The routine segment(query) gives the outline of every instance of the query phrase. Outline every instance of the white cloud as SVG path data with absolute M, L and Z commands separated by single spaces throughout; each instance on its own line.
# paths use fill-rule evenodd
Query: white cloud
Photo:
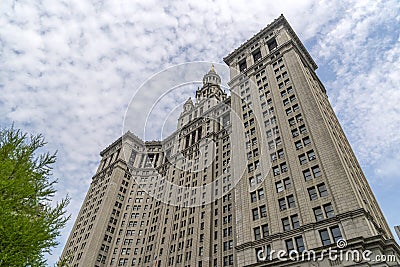
M 390 148 L 399 150 L 399 138 L 396 133 L 400 125 L 398 104 L 400 99 L 399 86 L 399 5 L 398 1 L 283 1 L 267 4 L 263 1 L 199 1 L 192 3 L 177 1 L 165 5 L 156 1 L 95 1 L 85 0 L 63 1 L 15 1 L 7 0 L 0 3 L 0 126 L 6 126 L 15 120 L 15 125 L 27 131 L 40 132 L 46 136 L 50 149 L 60 151 L 54 176 L 59 177 L 59 197 L 69 192 L 73 200 L 69 208 L 75 218 L 97 164 L 99 151 L 120 136 L 124 111 L 132 94 L 150 75 L 176 63 L 200 60 L 222 62 L 222 58 L 283 13 L 304 42 L 310 45 L 311 52 L 322 69 L 332 69 L 331 76 L 324 77 L 329 95 L 356 151 L 364 165 L 372 164 L 375 158 L 385 158 Z M 61 251 L 59 247 L 49 259 L 52 263 Z M 72 220 L 62 237 L 64 243 L 72 224 Z

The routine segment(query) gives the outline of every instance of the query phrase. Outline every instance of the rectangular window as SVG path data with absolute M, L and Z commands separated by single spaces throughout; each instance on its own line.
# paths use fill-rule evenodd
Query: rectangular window
M 311 168 L 311 169 L 315 178 L 319 177 L 320 175 L 321 177 L 321 172 L 318 165 Z
M 292 214 L 291 219 L 293 229 L 299 228 L 300 226 L 300 222 L 297 214 L 293 215 Z
M 322 244 L 324 245 L 322 246 L 330 245 L 331 243 L 331 242 L 328 231 L 326 230 L 328 229 L 322 229 L 324 230 L 320 230 L 319 232 Z
M 286 162 L 285 162 L 281 164 L 280 165 L 282 174 L 283 173 L 288 171 L 288 168 Z
M 241 72 L 247 69 L 247 64 L 245 59 L 243 59 L 243 60 L 239 62 L 239 68 L 240 72 Z
M 311 201 L 316 200 L 318 197 L 315 187 L 311 187 L 309 188 L 308 189 L 308 193 Z
M 255 62 L 256 62 L 261 59 L 261 53 L 260 49 L 258 49 L 252 53 L 254 61 Z
M 255 220 L 259 219 L 259 215 L 258 208 L 256 208 L 252 210 L 253 220 Z
M 280 170 L 278 166 L 274 167 L 273 168 L 273 172 L 274 176 L 276 176 L 280 174 Z
M 331 204 L 332 203 L 327 203 L 329 204 L 325 204 L 323 207 L 325 212 L 326 217 L 329 218 L 336 216 L 334 214 L 333 208 Z
M 289 240 L 285 240 L 286 248 L 288 253 L 289 253 L 294 250 L 294 246 L 293 241 L 292 239 L 287 239 Z
M 303 252 L 305 248 L 302 236 L 298 236 L 300 237 L 296 237 L 295 240 L 297 248 L 298 253 L 299 252 Z
M 307 152 L 307 156 L 309 161 L 315 160 L 316 158 L 315 154 L 313 150 Z
M 317 185 L 318 191 L 320 196 L 323 197 L 327 196 L 328 194 L 326 187 L 324 183 Z
M 321 207 L 317 207 L 313 209 L 313 211 L 316 221 L 320 221 L 324 219 L 323 213 Z
M 309 169 L 305 170 L 303 172 L 304 179 L 307 181 L 312 179 L 311 173 Z
M 282 198 L 278 200 L 280 209 L 282 212 L 282 210 L 286 210 L 287 206 L 286 208 L 286 202 L 284 198 Z
M 293 195 L 290 195 L 287 197 L 288 207 L 291 208 L 295 207 L 295 200 Z
M 291 182 L 290 178 L 286 178 L 282 181 L 284 182 L 285 189 L 289 189 L 291 186 Z
M 288 217 L 286 217 L 282 219 L 283 232 L 284 231 L 288 231 L 292 228 L 290 228 L 290 223 Z
M 304 154 L 302 154 L 298 156 L 300 164 L 302 165 L 306 163 L 307 161 L 306 155 Z
M 279 182 L 276 182 L 276 189 L 278 193 L 283 191 L 284 189 L 283 183 L 281 181 L 277 181 Z
M 264 190 L 263 189 L 259 189 L 258 192 L 258 197 L 260 200 L 264 198 Z
M 270 52 L 276 48 L 277 47 L 277 43 L 275 38 L 273 38 L 269 40 L 268 39 L 267 44 L 268 48 Z
M 310 143 L 311 145 L 311 141 L 309 137 L 307 137 L 303 138 L 303 140 L 304 146 L 308 146 Z
M 331 232 L 333 238 L 335 243 L 339 240 L 342 239 L 341 231 L 340 230 L 339 226 L 334 226 L 330 228 Z
M 264 224 L 266 225 L 262 225 L 262 229 L 263 235 L 264 238 L 268 236 L 269 234 L 269 229 L 268 224 Z
M 257 227 L 253 229 L 255 240 L 260 240 L 261 238 L 261 232 L 259 227 Z
M 260 206 L 260 217 L 262 218 L 267 216 L 267 212 L 266 207 L 267 206 L 264 205 Z
M 295 143 L 296 150 L 298 150 L 302 148 L 303 146 L 301 141 L 300 140 L 296 142 Z
M 251 195 L 251 201 L 252 203 L 256 201 L 257 201 L 257 197 L 256 192 L 252 192 Z
M 290 132 L 292 133 L 292 137 L 297 137 L 299 135 L 299 131 L 296 129 L 294 129 Z

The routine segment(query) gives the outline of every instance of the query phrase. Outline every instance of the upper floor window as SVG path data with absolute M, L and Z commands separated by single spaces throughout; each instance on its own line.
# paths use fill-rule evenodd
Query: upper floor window
M 239 69 L 241 72 L 247 69 L 247 64 L 245 59 L 244 59 L 240 61 L 239 64 Z

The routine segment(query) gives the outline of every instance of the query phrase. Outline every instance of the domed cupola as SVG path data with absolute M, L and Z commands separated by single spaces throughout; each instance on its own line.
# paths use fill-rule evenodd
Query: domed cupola
M 206 74 L 204 75 L 203 80 L 203 85 L 210 84 L 220 85 L 221 83 L 221 79 L 219 75 L 216 72 L 214 68 L 214 65 L 212 65 L 210 71 Z
M 203 80 L 203 86 L 196 91 L 196 97 L 197 103 L 198 103 L 205 99 L 209 99 L 213 98 L 217 100 L 217 101 L 221 101 L 225 99 L 226 97 L 226 93 L 222 90 L 220 86 L 221 82 L 221 77 L 217 74 L 215 70 L 214 65 L 212 65 L 211 68 L 208 73 L 204 75 Z

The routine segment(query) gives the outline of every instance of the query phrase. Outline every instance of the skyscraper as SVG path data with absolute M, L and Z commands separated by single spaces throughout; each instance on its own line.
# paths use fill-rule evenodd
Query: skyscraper
M 397 265 L 400 250 L 385 219 L 328 100 L 325 89 L 315 73 L 317 66 L 284 17 L 282 15 L 226 57 L 224 61 L 230 67 L 229 96 L 221 88 L 221 78 L 213 67 L 203 76 L 203 85 L 195 93 L 195 101 L 188 99 L 178 120 L 177 130 L 163 141 L 143 141 L 129 131 L 101 152 L 102 158 L 63 252 L 63 256 L 69 255 L 71 266 L 286 266 L 349 266 L 358 264 L 368 266 L 366 260 L 356 261 L 322 258 L 311 265 L 306 261 L 283 261 L 274 252 L 282 251 L 286 253 L 313 250 L 318 255 L 325 249 L 338 247 L 344 250 L 371 250 L 372 255 L 395 255 L 394 261 L 381 261 L 377 266 Z

